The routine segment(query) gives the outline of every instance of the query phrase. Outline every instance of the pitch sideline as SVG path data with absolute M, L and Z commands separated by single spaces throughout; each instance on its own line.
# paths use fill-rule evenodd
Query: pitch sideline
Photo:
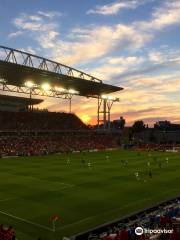
M 27 220 L 13 215 L 5 212 L 4 211 L 0 211 L 1 214 L 12 218 L 18 220 L 22 222 L 26 222 L 25 223 L 33 225 L 39 228 L 47 230 L 53 232 L 53 229 L 50 228 L 40 224 Z

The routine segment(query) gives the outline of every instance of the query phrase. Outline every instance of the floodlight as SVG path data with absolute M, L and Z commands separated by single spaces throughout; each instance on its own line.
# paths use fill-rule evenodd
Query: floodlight
M 60 92 L 65 92 L 66 90 L 64 88 L 55 86 L 55 88 L 54 86 L 55 91 Z
M 78 94 L 79 92 L 73 89 L 69 89 L 68 92 L 71 94 Z
M 50 85 L 48 83 L 45 83 L 41 85 L 41 88 L 45 91 L 51 90 L 49 89 L 51 88 Z
M 106 100 L 106 99 L 111 101 L 115 101 L 118 102 L 119 100 L 120 99 L 112 96 L 102 95 L 101 94 L 101 98 Z
M 108 100 L 114 100 L 116 99 L 112 96 L 108 96 Z
M 102 95 L 101 98 L 103 99 L 107 99 L 107 96 L 106 95 Z
M 33 88 L 35 84 L 31 81 L 29 80 L 27 81 L 26 81 L 24 85 L 26 86 L 24 87 Z
M 6 83 L 5 79 L 0 79 L 0 83 Z

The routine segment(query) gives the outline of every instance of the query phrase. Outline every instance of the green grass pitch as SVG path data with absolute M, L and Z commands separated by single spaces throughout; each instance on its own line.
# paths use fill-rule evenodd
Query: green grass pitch
M 70 164 L 67 163 L 67 158 L 66 154 L 41 157 L 27 157 L 0 159 L 0 223 L 14 226 L 18 240 L 33 240 L 41 236 L 43 240 L 52 240 L 60 239 L 64 236 L 70 236 L 92 228 L 155 204 L 159 202 L 179 195 L 180 191 L 180 154 L 176 153 L 168 153 L 152 152 L 150 157 L 147 152 L 125 151 L 118 150 L 109 152 L 79 153 L 69 154 Z M 52 224 L 50 220 L 52 215 L 60 215 L 60 220 L 56 222 L 56 232 L 52 232 Z M 151 180 L 148 175 L 149 168 L 147 164 L 149 160 L 151 164 L 152 178 Z M 154 156 L 162 162 L 162 170 L 158 165 L 155 160 Z M 128 165 L 124 166 L 120 160 L 128 160 Z M 135 176 L 135 172 L 139 172 L 140 180 L 136 180 Z M 88 167 L 87 161 L 91 161 L 91 168 Z M 166 163 L 166 157 L 169 157 L 169 163 Z M 85 164 L 82 163 L 82 159 L 86 160 Z M 105 158 L 108 154 L 109 160 Z

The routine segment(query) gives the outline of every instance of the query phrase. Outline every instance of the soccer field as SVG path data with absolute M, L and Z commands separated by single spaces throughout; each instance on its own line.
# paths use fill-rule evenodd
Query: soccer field
M 159 202 L 179 195 L 180 191 L 180 153 L 168 153 L 152 152 L 150 157 L 147 152 L 123 151 L 119 151 L 69 154 L 69 158 L 66 154 L 40 157 L 28 157 L 0 159 L 0 223 L 14 226 L 18 240 L 33 240 L 41 236 L 43 240 L 53 240 L 60 239 L 64 236 L 70 236 L 97 226 L 158 203 Z M 60 220 L 56 222 L 56 233 L 52 229 L 52 223 L 49 219 L 54 215 L 60 215 Z M 152 179 L 150 179 L 148 174 L 150 168 L 152 172 Z M 138 172 L 140 180 L 136 180 L 135 172 Z M 122 163 L 122 160 L 128 160 L 127 165 Z M 157 161 L 163 164 L 161 169 Z M 88 161 L 92 163 L 88 168 Z M 167 156 L 170 162 L 165 161 Z M 151 164 L 148 168 L 148 160 Z M 105 159 L 108 154 L 109 159 Z M 70 159 L 70 163 L 66 160 Z

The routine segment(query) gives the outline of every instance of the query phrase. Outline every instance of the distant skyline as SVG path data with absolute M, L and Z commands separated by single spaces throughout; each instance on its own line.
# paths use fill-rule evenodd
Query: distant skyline
M 180 0 L 116 0 L 118 1 L 96 0 L 87 1 L 79 0 L 60 0 L 34 0 L 30 1 L 18 0 L 0 0 L 0 24 L 1 28 L 0 33 L 1 45 L 7 46 L 19 49 L 52 59 L 84 71 L 102 79 L 106 83 L 122 86 L 125 90 L 116 94 L 120 99 L 120 104 L 115 104 L 112 110 L 112 119 L 116 119 L 122 116 L 126 119 L 127 125 L 131 125 L 136 120 L 142 120 L 146 123 L 151 124 L 159 120 L 169 120 L 173 122 L 180 122 L 180 113 L 179 109 L 180 105 Z M 72 102 L 73 104 L 72 109 L 83 121 L 96 124 L 97 105 L 96 101 L 79 97 L 75 97 Z M 46 99 L 42 106 L 48 108 L 52 111 L 68 111 L 68 102 L 50 99 Z

